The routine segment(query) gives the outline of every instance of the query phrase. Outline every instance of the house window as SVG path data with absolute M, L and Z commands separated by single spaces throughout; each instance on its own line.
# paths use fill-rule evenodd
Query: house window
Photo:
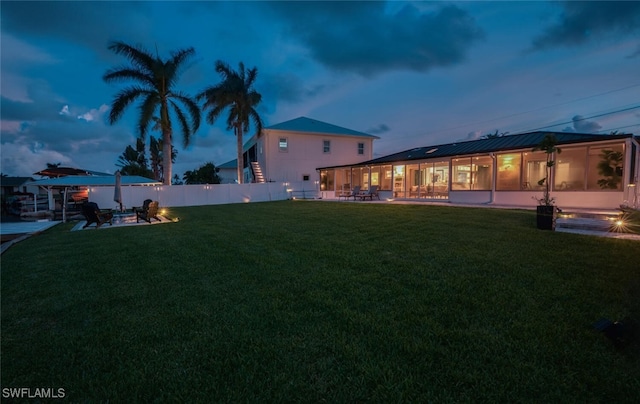
M 491 190 L 492 184 L 493 160 L 490 156 L 479 156 L 473 158 L 471 167 L 472 179 L 471 190 Z
M 364 143 L 358 143 L 358 155 L 364 155 Z
M 308 174 L 304 174 L 303 177 L 303 181 L 309 181 L 310 177 Z
M 469 190 L 471 182 L 471 158 L 457 158 L 452 160 L 452 173 L 453 171 L 451 189 L 454 190 Z
M 590 147 L 588 154 L 587 183 L 587 189 L 591 191 L 602 190 L 621 190 L 622 188 L 624 169 L 624 148 L 622 143 L 618 145 L 614 145 L 602 147 Z
M 576 190 L 583 191 L 585 186 L 585 175 L 587 155 L 587 147 L 577 147 L 575 148 L 563 148 L 561 153 L 555 155 L 556 164 L 553 169 L 555 170 L 553 191 L 574 191 Z
M 331 142 L 328 140 L 324 140 L 323 143 L 323 152 L 326 153 L 330 153 L 331 146 Z
M 287 152 L 288 150 L 288 139 L 283 137 L 281 138 L 279 138 L 279 151 L 282 152 Z
M 500 191 L 519 190 L 521 189 L 520 179 L 521 163 L 521 153 L 511 153 L 509 154 L 501 154 L 497 156 L 497 172 L 496 189 Z
M 527 152 L 523 153 L 523 177 L 522 190 L 531 190 L 542 191 L 545 187 L 538 183 L 546 178 L 546 153 L 539 151 L 536 152 Z

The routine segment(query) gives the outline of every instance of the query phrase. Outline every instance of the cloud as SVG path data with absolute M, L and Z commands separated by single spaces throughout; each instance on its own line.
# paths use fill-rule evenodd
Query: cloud
M 463 61 L 470 46 L 485 35 L 468 13 L 454 5 L 447 5 L 422 11 L 410 4 L 406 4 L 396 12 L 387 12 L 384 2 L 274 2 L 268 4 L 278 13 L 284 17 L 289 29 L 288 35 L 295 37 L 307 46 L 312 57 L 326 66 L 336 70 L 351 71 L 366 76 L 394 70 L 406 70 L 423 72 L 436 67 L 456 65 Z
M 563 11 L 558 22 L 548 27 L 545 32 L 534 39 L 532 45 L 532 50 L 539 50 L 559 46 L 574 46 L 583 44 L 587 42 L 603 39 L 616 35 L 627 35 L 639 30 L 640 24 L 640 2 L 634 1 L 588 1 L 584 2 L 572 1 L 566 1 L 561 3 Z
M 77 116 L 77 118 L 89 122 L 96 120 L 101 120 L 109 109 L 110 108 L 107 104 L 103 104 L 98 108 L 100 109 L 92 109 L 85 113 Z
M 626 57 L 630 59 L 635 58 L 640 56 L 640 44 L 639 44 L 636 50 L 631 54 Z
M 30 175 L 46 167 L 46 163 L 62 163 L 62 165 L 69 165 L 72 160 L 68 157 L 54 150 L 43 149 L 41 144 L 35 143 L 2 143 L 2 173 L 12 175 L 24 176 Z
M 390 130 L 389 126 L 383 123 L 382 123 L 365 131 L 365 133 L 373 134 L 375 135 L 385 133 L 389 131 L 391 131 Z
M 301 78 L 297 75 L 292 73 L 277 73 L 275 74 L 265 74 L 263 80 L 260 84 L 261 92 L 264 94 L 269 94 L 270 98 L 274 98 L 288 102 L 297 102 L 302 100 L 308 94 L 309 90 L 305 90 L 305 84 Z
M 69 108 L 69 106 L 68 105 L 64 105 L 60 112 L 59 111 L 59 115 L 63 115 L 68 116 L 70 115 Z
M 123 37 L 133 37 L 144 38 L 143 33 L 150 28 L 150 17 L 152 4 L 148 2 L 57 2 L 53 1 L 39 2 L 27 2 L 2 2 L 2 12 L 3 34 L 7 32 L 31 37 L 54 38 L 62 39 L 86 46 L 106 55 L 106 44 L 115 31 Z
M 461 139 L 461 141 L 469 141 L 476 140 L 480 139 L 483 135 L 481 131 L 471 131 L 473 132 L 469 132 L 465 138 Z
M 587 121 L 583 116 L 579 115 L 575 115 L 572 119 L 573 123 L 573 127 L 565 127 L 562 132 L 592 133 L 597 133 L 603 127 L 595 121 Z

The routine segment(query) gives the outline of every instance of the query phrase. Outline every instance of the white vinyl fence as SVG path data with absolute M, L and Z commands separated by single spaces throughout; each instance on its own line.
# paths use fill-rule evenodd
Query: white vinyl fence
M 159 202 L 159 207 L 174 207 L 259 202 L 285 200 L 296 196 L 288 184 L 271 182 L 271 183 L 227 184 L 203 185 L 141 186 L 122 186 L 123 208 L 141 207 L 145 199 L 150 199 Z M 113 200 L 114 192 L 114 186 L 101 186 L 99 187 L 89 187 L 88 193 L 89 201 L 97 203 L 100 208 L 117 208 L 118 204 Z

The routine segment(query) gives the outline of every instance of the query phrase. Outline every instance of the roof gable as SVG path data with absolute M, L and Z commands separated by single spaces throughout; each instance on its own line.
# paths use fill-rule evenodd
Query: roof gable
M 373 139 L 379 139 L 379 137 L 362 132 L 357 131 L 334 125 L 324 122 L 305 117 L 301 117 L 267 127 L 264 129 L 271 130 L 286 131 L 302 133 L 325 134 L 339 136 L 354 136 L 365 137 Z

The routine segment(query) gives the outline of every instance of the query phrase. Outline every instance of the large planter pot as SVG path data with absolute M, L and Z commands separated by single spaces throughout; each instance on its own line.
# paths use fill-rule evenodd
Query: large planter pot
M 539 205 L 541 206 L 537 206 L 537 228 L 544 230 L 555 230 L 556 218 L 556 210 L 555 206 Z

